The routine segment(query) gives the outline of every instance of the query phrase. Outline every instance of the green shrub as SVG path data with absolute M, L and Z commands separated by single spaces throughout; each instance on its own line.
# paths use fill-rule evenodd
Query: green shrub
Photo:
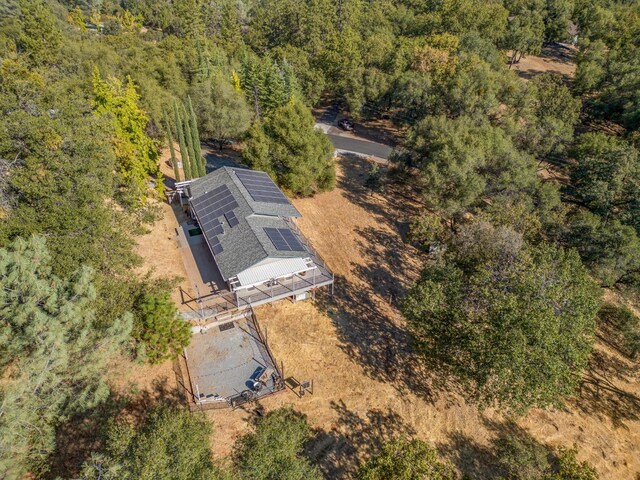
M 360 480 L 385 480 L 389 479 L 400 480 L 457 480 L 459 477 L 454 468 L 450 465 L 439 460 L 437 452 L 421 440 L 393 440 L 384 445 L 380 454 L 371 458 L 359 468 L 356 477 Z
M 408 241 L 426 252 L 432 244 L 440 239 L 444 232 L 444 227 L 439 217 L 427 213 L 414 217 L 409 227 L 409 231 L 407 237 Z

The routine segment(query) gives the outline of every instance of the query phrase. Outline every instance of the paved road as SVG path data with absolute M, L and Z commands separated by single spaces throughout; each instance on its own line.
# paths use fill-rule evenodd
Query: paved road
M 386 145 L 379 143 L 360 139 L 344 132 L 342 132 L 335 126 L 340 110 L 337 104 L 333 104 L 327 108 L 317 120 L 316 127 L 321 129 L 327 135 L 337 151 L 348 153 L 352 153 L 377 158 L 382 163 L 386 163 L 393 149 Z
M 386 160 L 388 159 L 393 149 L 386 145 L 335 134 L 327 133 L 328 136 L 336 150 L 377 157 Z

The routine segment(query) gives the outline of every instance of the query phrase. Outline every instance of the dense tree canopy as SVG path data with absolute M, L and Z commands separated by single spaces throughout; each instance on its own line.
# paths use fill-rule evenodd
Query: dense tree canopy
M 329 190 L 335 185 L 335 167 L 333 157 L 333 148 L 327 137 L 321 131 L 314 129 L 314 120 L 310 113 L 299 100 L 294 99 L 278 109 L 261 126 L 258 122 L 250 131 L 244 156 L 245 161 L 254 168 L 268 172 L 285 189 L 295 194 L 306 196 L 317 192 Z
M 572 152 L 577 163 L 571 172 L 573 185 L 577 199 L 590 210 L 606 218 L 616 218 L 640 231 L 640 159 L 637 150 L 631 145 L 623 140 L 601 133 L 589 133 L 581 136 Z
M 125 316 L 105 327 L 96 316 L 94 305 L 96 293 L 93 283 L 93 272 L 87 267 L 81 268 L 67 278 L 60 278 L 52 273 L 52 259 L 47 250 L 44 238 L 35 236 L 27 240 L 18 239 L 0 251 L 0 372 L 3 380 L 0 390 L 0 474 L 6 479 L 20 479 L 29 469 L 46 471 L 46 459 L 55 446 L 55 427 L 70 415 L 89 409 L 105 398 L 109 392 L 106 382 L 106 368 L 110 361 L 122 351 L 128 340 L 131 327 L 131 316 Z
M 403 304 L 424 358 L 453 374 L 484 401 L 520 408 L 556 404 L 572 391 L 591 348 L 596 293 L 575 251 L 602 287 L 638 289 L 640 278 L 637 199 L 640 3 L 621 0 L 464 0 L 429 2 L 409 0 L 210 0 L 9 0 L 0 6 L 0 248 L 17 263 L 15 249 L 40 249 L 38 240 L 25 240 L 35 234 L 46 237 L 46 268 L 25 252 L 37 271 L 20 271 L 54 302 L 44 306 L 27 295 L 38 318 L 52 317 L 45 349 L 55 335 L 61 358 L 52 370 L 51 405 L 40 406 L 39 396 L 22 401 L 17 381 L 31 385 L 41 358 L 28 329 L 11 331 L 16 370 L 7 369 L 2 394 L 8 400 L 0 425 L 11 447 L 0 461 L 11 478 L 43 464 L 59 420 L 78 410 L 64 399 L 94 387 L 88 406 L 105 396 L 101 372 L 78 366 L 81 358 L 102 367 L 111 344 L 116 351 L 128 338 L 145 347 L 149 360 L 169 359 L 188 341 L 188 333 L 167 296 L 168 288 L 134 273 L 133 235 L 154 216 L 152 184 L 163 190 L 158 160 L 165 135 L 179 144 L 171 159 L 181 159 L 187 180 L 206 174 L 199 140 L 234 141 L 246 164 L 266 171 L 290 194 L 307 195 L 331 189 L 335 183 L 333 149 L 325 136 L 315 129 L 310 107 L 334 101 L 352 117 L 388 122 L 398 142 L 399 175 L 384 179 L 376 169 L 363 181 L 374 190 L 403 181 L 426 213 L 414 223 L 410 238 L 434 259 Z M 86 478 L 219 478 L 206 448 L 210 428 L 175 411 L 154 412 L 146 422 L 113 428 L 107 448 L 88 465 Z M 298 415 L 289 410 L 268 414 L 239 444 L 235 465 L 242 476 L 254 478 L 314 478 L 320 475 L 301 454 L 310 429 Z M 569 41 L 571 21 L 577 25 L 577 71 L 574 81 L 544 73 L 523 81 L 508 64 L 541 51 L 546 42 Z M 366 464 L 372 477 L 450 472 L 424 444 L 399 441 Z M 557 461 L 550 478 L 593 478 L 593 472 L 569 451 Z M 24 431 L 23 420 L 42 429 L 40 438 Z M 86 340 L 106 348 L 86 353 Z M 173 451 L 172 436 L 184 442 Z M 72 367 L 63 368 L 66 354 Z
M 576 253 L 545 245 L 532 247 L 524 244 L 520 235 L 507 228 L 495 228 L 483 222 L 463 227 L 439 264 L 426 268 L 421 279 L 410 292 L 403 306 L 403 311 L 411 323 L 421 352 L 429 362 L 447 370 L 465 382 L 471 392 L 486 403 L 497 403 L 517 409 L 558 404 L 562 398 L 572 394 L 579 381 L 579 372 L 586 367 L 593 340 L 598 302 L 594 287 Z
M 422 173 L 422 187 L 428 202 L 451 215 L 461 212 L 479 201 L 484 197 L 507 190 L 515 192 L 522 190 L 532 190 L 536 189 L 535 165 L 531 157 L 517 150 L 510 139 L 503 130 L 486 122 L 479 122 L 469 117 L 462 117 L 452 120 L 442 116 L 426 118 L 413 127 L 408 136 L 406 146 L 409 149 L 404 158 L 409 165 L 418 167 Z
M 224 478 L 220 470 L 213 462 L 209 441 L 212 431 L 211 424 L 201 415 L 194 415 L 188 411 L 167 407 L 157 407 L 148 414 L 140 426 L 127 422 L 113 422 L 107 433 L 106 444 L 103 452 L 94 454 L 84 467 L 82 476 L 84 480 L 215 480 Z

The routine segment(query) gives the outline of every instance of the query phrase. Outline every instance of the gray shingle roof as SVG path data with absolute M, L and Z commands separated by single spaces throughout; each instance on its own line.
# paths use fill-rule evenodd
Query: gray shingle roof
M 309 256 L 308 252 L 301 252 L 277 250 L 264 231 L 264 227 L 290 228 L 284 218 L 301 217 L 301 215 L 291 203 L 283 204 L 255 202 L 235 174 L 236 168 L 224 167 L 194 181 L 189 185 L 190 197 L 190 203 L 210 191 L 222 185 L 227 185 L 239 206 L 233 210 L 239 222 L 236 226 L 230 227 L 225 218 L 221 215 L 220 219 L 224 227 L 224 233 L 217 237 L 223 249 L 220 253 L 214 255 L 215 260 L 225 281 L 267 258 L 280 258 L 305 257 Z M 191 205 L 197 217 L 203 206 L 195 208 Z

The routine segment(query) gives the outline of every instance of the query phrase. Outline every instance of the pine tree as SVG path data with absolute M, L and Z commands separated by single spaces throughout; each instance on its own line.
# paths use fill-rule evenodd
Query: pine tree
M 169 122 L 165 111 L 164 113 L 164 117 L 167 139 L 169 145 L 172 167 L 173 167 L 175 183 L 180 181 L 180 174 L 177 160 L 175 152 L 173 135 L 170 122 Z
M 179 317 L 177 309 L 168 292 L 149 292 L 144 295 L 136 306 L 137 315 L 133 325 L 132 336 L 143 346 L 145 355 L 150 363 L 159 363 L 165 360 L 176 358 L 191 341 L 191 330 L 189 324 Z
M 51 259 L 43 237 L 34 237 L 29 240 L 17 239 L 5 249 L 0 250 L 0 376 L 3 380 L 0 386 L 0 478 L 11 479 L 23 478 L 28 470 L 36 472 L 46 468 L 46 462 L 55 445 L 55 428 L 70 415 L 77 414 L 104 400 L 110 392 L 104 378 L 107 365 L 128 341 L 131 329 L 131 320 L 128 315 L 107 326 L 102 325 L 95 313 L 96 292 L 93 283 L 93 272 L 88 268 L 82 268 L 65 280 L 51 274 Z
M 189 119 L 191 131 L 193 138 L 193 142 L 194 152 L 196 156 L 196 160 L 198 167 L 198 171 L 200 177 L 206 175 L 206 167 L 204 158 L 201 152 L 201 144 L 198 129 L 197 117 L 193 108 L 192 103 L 190 96 L 188 96 Z
M 188 147 L 185 136 L 183 125 L 178 106 L 176 101 L 174 101 L 175 124 L 176 126 L 179 144 L 180 146 L 180 153 L 182 161 L 185 180 L 188 180 L 193 178 L 191 171 L 191 164 L 190 166 Z

